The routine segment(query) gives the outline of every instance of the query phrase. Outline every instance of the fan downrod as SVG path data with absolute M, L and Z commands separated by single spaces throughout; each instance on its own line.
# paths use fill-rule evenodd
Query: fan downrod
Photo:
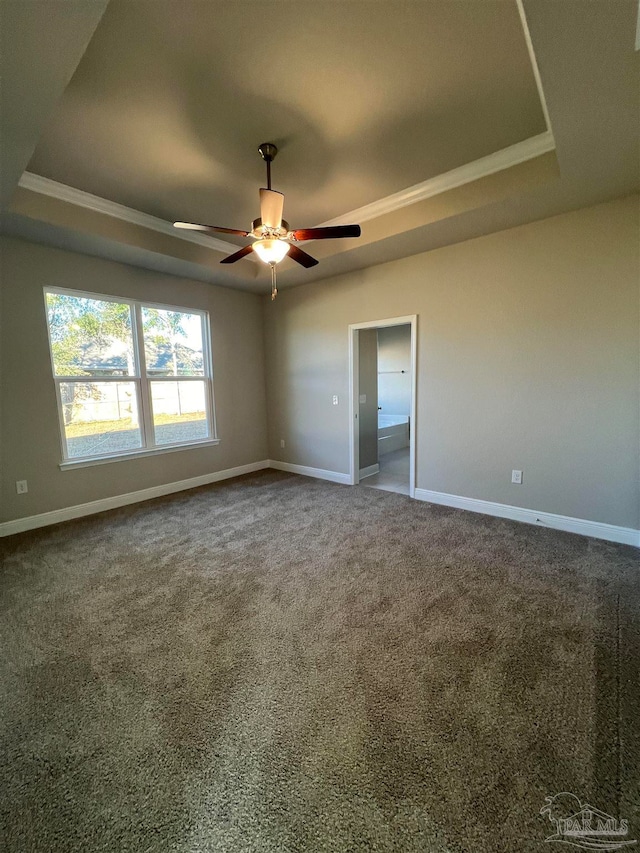
M 267 188 L 271 191 L 271 163 L 275 157 L 278 150 L 276 145 L 269 142 L 261 144 L 257 149 L 266 163 L 267 169 Z

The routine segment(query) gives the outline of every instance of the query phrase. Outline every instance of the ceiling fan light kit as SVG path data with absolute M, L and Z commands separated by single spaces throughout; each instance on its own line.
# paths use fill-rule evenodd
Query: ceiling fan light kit
M 252 247 L 253 251 L 257 254 L 262 261 L 266 263 L 280 263 L 290 251 L 290 244 L 281 239 L 269 238 L 262 238 L 254 243 Z
M 276 266 L 287 256 L 306 268 L 314 266 L 319 262 L 293 243 L 307 240 L 330 239 L 361 236 L 360 225 L 343 225 L 305 229 L 290 230 L 289 223 L 282 219 L 285 195 L 271 188 L 271 164 L 278 150 L 275 144 L 267 142 L 260 145 L 258 150 L 267 165 L 267 188 L 260 188 L 260 218 L 253 220 L 251 232 L 215 226 L 183 222 L 174 222 L 174 227 L 210 233 L 224 233 L 253 238 L 253 244 L 245 247 L 223 259 L 221 263 L 227 264 L 234 263 L 254 251 L 261 260 L 271 267 L 271 290 L 272 300 L 277 296 L 276 275 Z

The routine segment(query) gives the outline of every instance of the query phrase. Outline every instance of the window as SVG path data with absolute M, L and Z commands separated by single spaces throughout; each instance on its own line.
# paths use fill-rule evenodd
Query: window
M 205 312 L 48 288 L 45 295 L 52 363 L 58 403 L 63 452 L 63 465 L 157 452 L 216 440 L 213 407 L 212 372 L 208 316 Z

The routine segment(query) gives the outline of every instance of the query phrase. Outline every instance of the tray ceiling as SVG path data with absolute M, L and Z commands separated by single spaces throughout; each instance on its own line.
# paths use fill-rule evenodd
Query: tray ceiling
M 274 186 L 286 193 L 286 219 L 301 225 L 315 225 L 547 130 L 516 2 L 462 3 L 423 0 L 397 3 L 279 2 L 265 7 L 254 2 L 229 2 L 112 0 L 75 74 L 46 126 L 28 170 L 164 219 L 188 219 L 245 228 L 257 214 L 257 188 L 264 183 L 264 166 L 255 148 L 263 141 L 274 140 L 282 148 L 273 168 Z
M 249 0 L 76 0 L 51 7 L 49 0 L 33 0 L 25 14 L 22 0 L 5 0 L 3 11 L 3 125 L 12 129 L 4 152 L 2 229 L 29 239 L 228 286 L 269 291 L 262 264 L 246 262 L 220 268 L 224 244 L 169 227 L 174 218 L 244 228 L 258 215 L 258 191 L 266 175 L 256 146 L 269 139 L 281 148 L 273 167 L 273 186 L 286 194 L 285 217 L 295 228 L 354 218 L 363 223 L 362 239 L 315 243 L 309 248 L 323 263 L 307 271 L 285 259 L 278 274 L 281 288 L 416 253 L 638 190 L 638 54 L 634 53 L 637 0 L 585 4 L 579 0 L 455 0 L 397 0 L 393 4 L 371 0 L 282 0 L 269 6 Z M 16 165 L 28 166 L 17 188 Z

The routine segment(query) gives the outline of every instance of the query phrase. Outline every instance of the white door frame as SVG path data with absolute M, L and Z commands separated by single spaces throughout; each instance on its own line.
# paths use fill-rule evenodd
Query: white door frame
M 411 325 L 411 405 L 410 428 L 410 476 L 409 493 L 411 498 L 415 497 L 416 463 L 416 440 L 417 430 L 416 409 L 417 381 L 417 314 L 400 317 L 390 318 L 349 325 L 349 381 L 350 393 L 349 404 L 350 426 L 350 483 L 354 485 L 359 483 L 359 424 L 358 420 L 359 404 L 359 359 L 358 332 L 362 329 L 381 328 L 402 325 Z

